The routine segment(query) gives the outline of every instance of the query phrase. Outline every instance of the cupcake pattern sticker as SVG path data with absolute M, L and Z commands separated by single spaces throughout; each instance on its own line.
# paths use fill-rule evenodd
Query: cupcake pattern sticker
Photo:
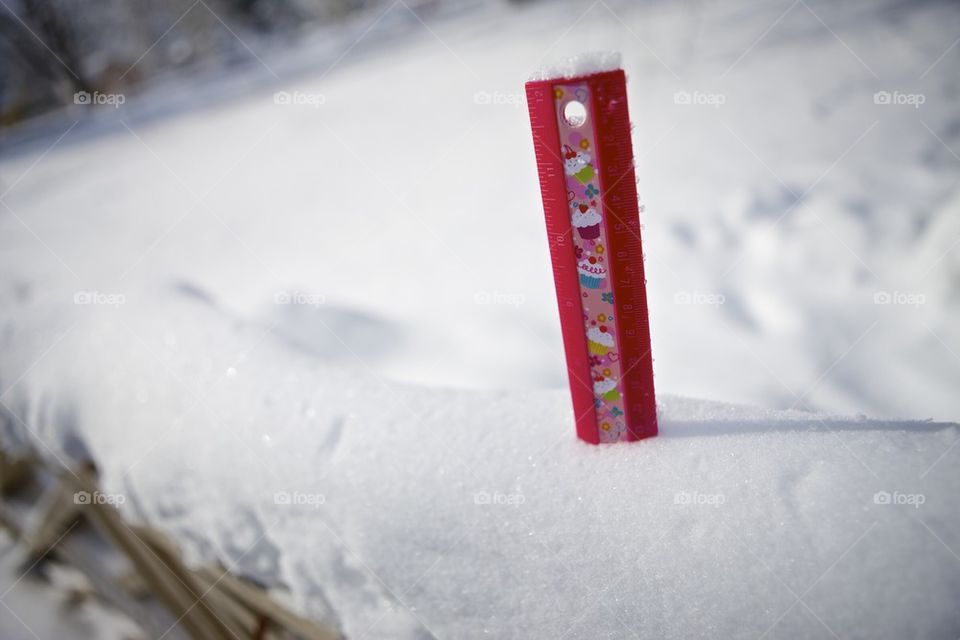
M 600 175 L 594 163 L 595 145 L 593 126 L 588 118 L 568 121 L 564 116 L 565 107 L 573 100 L 589 105 L 590 97 L 588 84 L 555 86 L 554 97 L 561 142 L 565 184 L 569 201 L 570 219 L 580 287 L 581 305 L 590 363 L 591 380 L 601 442 L 614 442 L 628 438 L 620 385 L 622 376 L 621 361 L 616 337 L 614 295 L 607 268 L 606 235 L 601 197 Z
M 597 212 L 596 208 L 587 203 L 575 201 L 571 206 L 571 222 L 574 228 L 581 238 L 585 240 L 597 240 L 600 236 L 600 229 L 601 217 Z
M 591 181 L 595 176 L 595 171 L 591 162 L 591 157 L 585 147 L 583 150 L 577 150 L 568 145 L 564 145 L 564 165 L 566 175 L 574 177 L 579 183 L 585 185 Z

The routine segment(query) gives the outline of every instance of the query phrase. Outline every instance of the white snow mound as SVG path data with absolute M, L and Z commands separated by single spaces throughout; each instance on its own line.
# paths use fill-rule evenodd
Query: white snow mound
M 291 589 L 297 605 L 312 615 L 336 621 L 351 638 L 439 638 L 758 637 L 854 636 L 880 638 L 947 637 L 959 628 L 960 571 L 952 549 L 960 548 L 960 480 L 949 449 L 959 436 L 957 425 L 881 421 L 797 412 L 777 412 L 669 396 L 661 399 L 662 436 L 639 444 L 594 447 L 575 440 L 568 394 L 432 390 L 389 382 L 360 370 L 324 366 L 282 341 L 283 321 L 241 322 L 196 291 L 183 288 L 152 294 L 166 312 L 162 318 L 141 308 L 84 308 L 73 316 L 33 309 L 48 324 L 6 331 L 2 350 L 23 356 L 4 360 L 0 377 L 25 369 L 33 333 L 66 332 L 57 345 L 15 384 L 4 402 L 54 451 L 69 431 L 79 433 L 103 469 L 105 490 L 128 493 L 126 508 L 176 533 L 197 561 L 217 558 L 262 582 Z

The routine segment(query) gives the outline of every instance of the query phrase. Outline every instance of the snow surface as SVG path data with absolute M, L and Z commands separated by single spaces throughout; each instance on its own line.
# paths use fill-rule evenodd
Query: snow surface
M 562 61 L 546 65 L 532 74 L 529 80 L 536 81 L 554 79 L 567 79 L 585 75 L 618 69 L 622 68 L 622 60 L 619 52 L 591 52 L 574 55 Z
M 140 628 L 122 614 L 99 605 L 95 599 L 77 594 L 89 594 L 91 589 L 85 577 L 76 570 L 52 563 L 37 563 L 24 553 L 23 545 L 19 545 L 3 531 L 0 535 L 0 575 L 13 575 L 12 584 L 6 584 L 0 594 L 4 606 L 0 607 L 0 628 L 4 640 L 30 640 L 60 638 L 79 640 L 129 640 L 143 637 Z
M 103 468 L 105 489 L 128 495 L 124 508 L 173 530 L 198 561 L 219 558 L 267 584 L 290 589 L 296 607 L 339 623 L 351 638 L 442 637 L 956 637 L 960 632 L 960 480 L 957 424 L 895 420 L 901 416 L 957 421 L 960 194 L 957 184 L 958 12 L 950 4 L 865 3 L 600 4 L 482 8 L 424 24 L 395 3 L 345 55 L 309 44 L 294 57 L 321 61 L 279 81 L 258 65 L 231 80 L 157 89 L 39 140 L 11 136 L 0 164 L 0 412 L 53 456 L 68 433 L 79 432 Z M 575 441 L 522 85 L 529 71 L 565 54 L 602 48 L 622 50 L 628 77 L 644 218 L 653 343 L 664 434 L 632 446 L 590 447 Z M 876 91 L 923 93 L 923 106 L 874 104 Z M 275 104 L 276 92 L 323 97 L 322 104 Z M 896 304 L 873 303 L 885 291 Z
M 79 429 L 102 466 L 104 490 L 129 496 L 125 508 L 176 533 L 197 561 L 215 558 L 271 586 L 289 586 L 303 611 L 338 622 L 350 638 L 597 637 L 781 637 L 952 637 L 960 628 L 960 557 L 960 481 L 953 446 L 960 437 L 958 426 L 763 410 L 668 396 L 661 397 L 662 436 L 638 445 L 594 447 L 572 438 L 572 411 L 564 391 L 505 392 L 437 390 L 385 381 L 378 376 L 319 363 L 302 349 L 276 341 L 264 322 L 239 320 L 196 291 L 155 291 L 152 303 L 173 313 L 156 314 L 134 305 L 87 315 L 59 342 L 57 358 L 44 358 L 30 371 L 28 387 L 38 401 L 12 407 L 52 443 Z M 11 336 L 27 343 L 42 323 Z M 63 318 L 52 310 L 47 322 L 62 328 Z M 889 492 L 891 505 L 875 495 Z

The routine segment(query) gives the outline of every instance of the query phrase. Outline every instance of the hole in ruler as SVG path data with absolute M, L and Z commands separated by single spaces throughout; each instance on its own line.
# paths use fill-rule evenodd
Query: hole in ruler
M 580 127 L 585 123 L 587 114 L 586 107 L 580 102 L 575 100 L 569 102 L 564 106 L 563 113 L 564 119 L 569 126 L 574 127 Z

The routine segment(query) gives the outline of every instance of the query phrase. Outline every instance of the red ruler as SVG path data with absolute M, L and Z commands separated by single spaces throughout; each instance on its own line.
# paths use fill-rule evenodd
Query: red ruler
M 537 161 L 578 437 L 590 443 L 632 441 L 657 435 L 657 420 L 640 224 L 624 72 L 619 69 L 580 76 L 531 81 L 525 85 Z

